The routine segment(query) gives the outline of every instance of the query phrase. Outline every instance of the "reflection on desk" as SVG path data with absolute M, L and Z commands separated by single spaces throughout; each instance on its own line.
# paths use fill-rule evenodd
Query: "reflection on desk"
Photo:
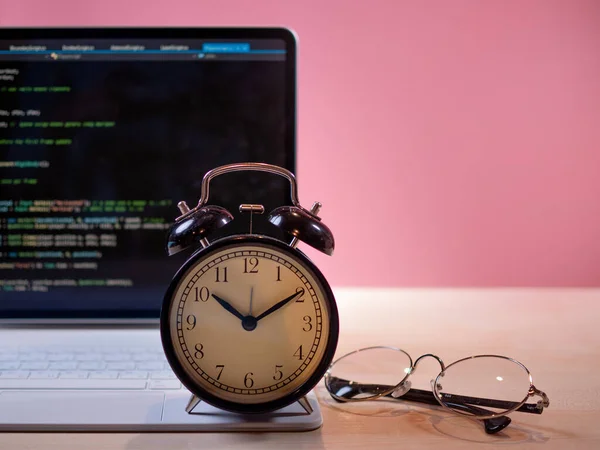
M 313 448 L 317 449 L 382 448 L 497 448 L 518 444 L 519 449 L 535 448 L 554 449 L 600 449 L 600 289 L 334 289 L 338 303 L 341 328 L 337 356 L 368 345 L 391 345 L 403 348 L 411 354 L 436 353 L 447 363 L 469 355 L 487 353 L 508 355 L 524 363 L 532 372 L 535 385 L 546 392 L 550 399 L 550 407 L 541 415 L 512 413 L 512 424 L 498 435 L 486 435 L 480 424 L 437 407 L 384 400 L 346 404 L 336 403 L 320 383 L 316 390 L 324 421 L 323 427 L 315 432 L 292 433 L 224 433 L 202 434 L 184 433 L 124 434 L 31 434 L 7 433 L 0 435 L 0 448 L 15 450 L 22 448 L 65 449 L 138 449 L 243 448 L 248 449 Z M 430 380 L 439 372 L 438 362 L 424 360 L 411 380 L 415 388 L 428 389 Z

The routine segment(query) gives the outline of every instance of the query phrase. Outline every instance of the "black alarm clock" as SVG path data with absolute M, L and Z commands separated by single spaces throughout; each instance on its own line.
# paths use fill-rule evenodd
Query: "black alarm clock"
M 284 168 L 262 163 L 240 163 L 218 167 L 204 175 L 199 204 L 191 210 L 184 201 L 177 204 L 182 214 L 169 229 L 167 251 L 171 255 L 191 246 L 199 247 L 176 273 L 165 294 L 160 317 L 160 330 L 163 347 L 168 361 L 175 374 L 192 395 L 186 409 L 189 414 L 201 400 L 221 409 L 241 413 L 263 413 L 279 409 L 298 401 L 309 414 L 312 410 L 305 396 L 320 380 L 331 363 L 337 345 L 339 326 L 338 312 L 332 290 L 321 272 L 296 246 L 301 241 L 329 255 L 334 251 L 334 239 L 330 229 L 322 223 L 317 214 L 321 205 L 316 202 L 309 211 L 298 202 L 297 185 L 294 175 Z M 218 176 L 236 171 L 261 171 L 282 176 L 290 182 L 292 206 L 279 206 L 269 214 L 268 221 L 288 234 L 291 240 L 286 242 L 267 236 L 252 233 L 252 215 L 264 213 L 263 205 L 240 204 L 240 211 L 250 213 L 249 233 L 234 235 L 210 241 L 211 233 L 233 221 L 232 213 L 219 206 L 207 205 L 211 180 Z

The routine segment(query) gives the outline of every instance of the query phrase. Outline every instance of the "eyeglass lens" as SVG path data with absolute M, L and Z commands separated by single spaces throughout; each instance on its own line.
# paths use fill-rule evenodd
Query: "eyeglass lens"
M 509 359 L 492 356 L 481 356 L 463 360 L 448 366 L 444 374 L 437 379 L 436 392 L 444 404 L 460 413 L 473 416 L 475 410 L 467 410 L 457 405 L 467 404 L 475 407 L 479 406 L 492 413 L 498 414 L 506 412 L 516 407 L 527 398 L 530 386 L 530 379 L 528 373 L 523 366 Z
M 328 390 L 339 397 L 347 399 L 366 399 L 375 397 L 383 392 L 392 388 L 404 378 L 410 370 L 411 361 L 408 355 L 399 350 L 386 347 L 374 347 L 367 349 L 363 349 L 340 358 L 330 369 L 329 376 L 325 379 Z

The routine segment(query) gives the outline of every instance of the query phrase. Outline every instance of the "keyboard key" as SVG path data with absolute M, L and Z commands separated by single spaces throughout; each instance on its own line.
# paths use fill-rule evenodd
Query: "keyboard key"
M 94 379 L 116 379 L 118 376 L 119 372 L 115 371 L 101 371 L 97 372 L 90 372 L 89 378 Z
M 140 390 L 146 388 L 146 380 L 102 379 L 66 379 L 62 378 L 54 379 L 6 379 L 0 378 L 0 389 L 71 389 L 94 390 Z
M 29 379 L 49 379 L 58 378 L 59 372 L 57 371 L 33 371 L 35 372 L 31 372 Z
M 18 349 L 14 349 L 16 350 L 20 353 L 22 354 L 29 353 L 39 352 L 39 349 L 36 347 L 19 347 Z
M 134 354 L 132 358 L 133 360 L 134 361 L 138 362 L 143 361 L 154 361 L 160 358 L 157 355 L 153 353 L 141 353 L 139 354 Z
M 65 371 L 61 372 L 59 376 L 60 378 L 71 379 L 84 379 L 88 378 L 89 373 L 86 371 L 76 371 L 72 370 L 74 371 Z
M 163 368 L 163 363 L 161 362 L 155 361 L 153 362 L 141 362 L 136 364 L 136 369 L 143 370 L 162 370 Z
M 46 362 L 23 362 L 21 365 L 21 369 L 26 370 L 44 370 L 48 369 L 50 363 Z
M 92 353 L 80 353 L 75 356 L 76 361 L 99 361 L 102 359 L 100 354 Z
M 107 364 L 101 361 L 91 361 L 89 362 L 81 362 L 79 363 L 77 368 L 81 370 L 104 370 Z
M 7 370 L 16 370 L 19 368 L 20 364 L 19 362 L 15 361 L 13 362 L 0 362 L 0 371 Z
M 14 352 L 10 352 L 8 353 L 0 353 L 0 361 L 17 361 L 18 359 L 18 354 Z
M 30 373 L 29 371 L 4 371 L 0 372 L 0 379 L 27 379 Z
M 52 362 L 57 361 L 69 361 L 73 359 L 74 355 L 73 354 L 63 353 L 51 353 L 50 355 L 49 353 L 47 360 Z
M 135 369 L 135 363 L 133 362 L 108 362 L 106 366 L 107 371 L 108 370 L 112 370 L 127 371 Z
M 149 389 L 158 390 L 164 390 L 181 389 L 181 383 L 177 380 L 151 380 L 148 385 Z
M 109 346 L 97 346 L 89 350 L 98 353 L 106 354 L 111 353 L 109 354 L 123 353 L 123 348 L 121 347 Z
M 35 353 L 28 353 L 20 354 L 18 359 L 21 361 L 43 361 L 45 360 L 47 355 L 44 353 L 37 352 Z
M 171 371 L 160 371 L 158 372 L 152 372 L 151 374 L 151 378 L 154 379 L 159 380 L 163 380 L 176 379 L 176 378 L 175 374 Z
M 137 354 L 144 353 L 148 351 L 142 347 L 121 347 L 115 348 L 112 353 L 117 354 L 127 354 L 131 358 L 132 355 Z
M 108 362 L 131 361 L 131 356 L 128 354 L 122 353 L 118 353 L 116 354 L 106 354 L 103 359 Z
M 92 349 L 88 348 L 84 348 L 76 346 L 54 346 L 56 347 L 51 347 L 50 352 L 57 353 L 65 353 L 69 354 L 84 353 L 93 353 Z
M 147 379 L 148 377 L 148 372 L 142 371 L 124 371 L 119 374 L 119 378 L 124 379 Z
M 54 362 L 50 363 L 49 368 L 49 370 L 56 370 L 60 371 L 71 370 L 75 370 L 77 367 L 78 362 L 72 361 L 66 361 L 62 362 Z
M 44 351 L 50 354 L 65 353 L 70 354 L 73 352 L 67 351 L 65 346 L 54 345 L 50 345 L 46 347 L 44 347 Z

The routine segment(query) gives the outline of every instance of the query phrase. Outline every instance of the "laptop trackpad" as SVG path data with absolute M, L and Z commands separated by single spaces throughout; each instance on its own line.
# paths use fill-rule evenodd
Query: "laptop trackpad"
M 105 392 L 71 391 L 3 391 L 0 395 L 0 424 L 57 424 L 90 425 L 159 423 L 161 419 L 164 400 L 164 394 L 160 392 Z

